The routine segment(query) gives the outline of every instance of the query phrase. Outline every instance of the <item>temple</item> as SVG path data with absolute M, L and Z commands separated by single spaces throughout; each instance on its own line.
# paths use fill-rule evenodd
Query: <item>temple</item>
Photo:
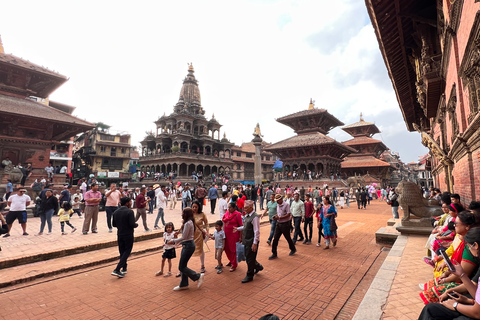
M 321 176 L 327 177 L 331 174 L 340 172 L 342 160 L 350 154 L 357 151 L 351 147 L 343 144 L 327 136 L 330 130 L 336 127 L 344 124 L 326 110 L 315 108 L 313 101 L 310 100 L 309 108 L 277 119 L 276 120 L 281 123 L 292 128 L 297 135 L 273 144 L 264 149 L 271 152 L 280 158 L 283 162 L 284 176 L 294 172 L 301 174 L 310 171 L 314 173 L 321 173 Z
M 50 94 L 68 80 L 65 76 L 10 54 L 5 54 L 3 46 L 0 38 L 0 153 L 2 160 L 8 158 L 13 165 L 31 163 L 34 169 L 32 173 L 32 179 L 46 173 L 44 169 L 51 160 L 51 156 L 66 155 L 70 154 L 71 162 L 71 145 L 68 141 L 77 134 L 92 128 L 93 124 L 70 115 L 75 108 L 63 104 L 50 102 L 48 98 Z M 3 171 L 2 181 L 6 182 L 6 177 L 15 169 L 7 166 Z
M 161 172 L 165 173 L 174 172 L 180 177 L 186 177 L 191 176 L 193 172 L 202 172 L 205 177 L 213 173 L 217 174 L 230 173 L 233 168 L 232 151 L 233 144 L 227 139 L 225 134 L 220 139 L 220 131 L 221 125 L 213 116 L 209 121 L 205 116 L 205 111 L 202 107 L 198 82 L 195 78 L 193 64 L 189 64 L 188 73 L 183 82 L 178 102 L 174 105 L 173 112 L 169 115 L 163 115 L 155 121 L 156 131 L 151 133 L 141 142 L 142 148 L 139 162 L 142 172 Z
M 388 148 L 380 141 L 371 137 L 380 132 L 378 128 L 374 123 L 366 122 L 360 113 L 360 121 L 343 127 L 342 129 L 354 138 L 342 143 L 355 149 L 359 152 L 350 154 L 341 164 L 343 178 L 344 177 L 363 175 L 367 175 L 370 179 L 369 183 L 376 182 L 386 186 L 390 182 L 391 174 L 394 169 L 390 164 L 380 159 L 381 155 Z

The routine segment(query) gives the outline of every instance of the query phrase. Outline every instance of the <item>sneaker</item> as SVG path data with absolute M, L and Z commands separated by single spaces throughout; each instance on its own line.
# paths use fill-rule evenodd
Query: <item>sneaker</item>
M 163 274 L 163 270 L 160 270 L 156 272 L 155 275 L 155 276 L 159 276 Z
M 99 233 L 97 232 L 99 231 L 96 230 L 92 231 L 92 233 Z
M 26 232 L 23 233 L 24 236 L 28 236 L 29 234 Z
M 158 226 L 154 226 L 155 231 L 156 230 L 159 230 L 161 228 Z
M 307 244 L 307 242 L 309 241 L 305 240 L 304 239 L 303 244 Z
M 51 235 L 53 233 L 51 232 L 47 232 L 47 235 Z
M 188 288 L 188 286 L 180 287 L 181 286 L 177 286 L 173 288 L 174 291 L 178 291 L 187 290 Z
M 203 283 L 204 279 L 204 275 L 205 274 L 201 273 L 199 279 L 197 281 L 197 288 L 200 288 Z
M 65 232 L 60 233 L 63 235 L 67 235 L 67 233 Z
M 268 260 L 272 260 L 278 258 L 277 255 L 274 254 L 272 255 L 268 258 Z
M 115 270 L 110 274 L 113 276 L 117 276 L 119 278 L 123 278 L 124 276 L 124 274 L 120 271 Z
M 78 230 L 75 228 L 73 228 L 71 232 L 72 233 L 73 233 Z
M 127 269 L 122 269 L 121 271 L 124 275 L 127 274 Z
M 86 235 L 88 234 L 88 232 L 84 232 L 81 234 Z
M 218 268 L 220 269 L 217 269 L 217 274 L 221 274 L 222 272 L 222 268 Z
M 422 289 L 422 292 L 425 288 L 423 283 L 419 283 L 418 285 L 421 291 Z
M 111 228 L 109 228 L 109 233 L 112 233 L 113 231 L 113 229 Z
M 43 232 L 38 232 L 38 233 L 34 235 L 37 236 L 43 235 Z
M 168 273 L 165 273 L 164 277 L 169 277 L 173 274 L 170 272 L 166 272 Z
M 150 232 L 152 230 L 150 229 L 145 229 L 145 232 Z
M 321 247 L 321 244 L 319 243 L 316 244 L 317 247 Z
M 289 256 L 293 256 L 296 252 L 298 250 L 294 249 L 296 250 L 292 250 L 289 254 Z

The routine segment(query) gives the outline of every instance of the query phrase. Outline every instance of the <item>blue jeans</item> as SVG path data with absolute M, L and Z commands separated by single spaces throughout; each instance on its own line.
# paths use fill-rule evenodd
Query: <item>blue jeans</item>
M 182 200 L 182 210 L 186 207 L 190 207 L 191 205 L 191 200 L 183 199 Z
M 302 217 L 293 217 L 294 223 L 294 231 L 293 240 L 294 244 L 297 240 L 303 241 L 304 239 L 304 237 L 301 229 L 301 225 Z M 296 239 L 299 237 L 301 239 Z
M 271 242 L 273 238 L 275 230 L 277 224 L 277 220 L 269 219 L 269 221 L 271 225 L 270 236 L 269 234 L 268 241 L 270 241 Z
M 158 223 L 160 219 L 161 218 L 163 226 L 165 226 L 164 213 L 164 209 L 162 208 L 158 208 L 158 212 L 155 222 L 154 227 L 158 227 Z
M 395 219 L 399 219 L 398 210 L 398 206 L 392 206 L 392 210 L 393 216 Z
M 260 198 L 260 210 L 263 210 L 264 208 L 263 203 L 264 205 L 264 198 L 262 195 Z
M 112 220 L 113 214 L 118 208 L 119 207 L 111 206 L 106 206 L 105 209 L 106 211 L 107 225 L 109 229 L 112 229 Z
M 187 264 L 193 254 L 195 250 L 195 244 L 193 240 L 182 242 L 183 247 L 181 253 L 179 264 L 179 270 L 181 273 L 181 278 L 180 287 L 184 287 L 188 286 L 188 280 L 189 278 L 194 281 L 196 281 L 200 278 L 200 274 L 188 268 Z
M 148 202 L 149 208 L 149 213 L 153 213 L 153 208 L 155 203 L 155 199 L 153 199 Z
M 38 232 L 43 233 L 45 225 L 45 222 L 47 222 L 49 232 L 52 232 L 52 216 L 53 218 L 54 209 L 51 209 L 41 214 L 40 215 L 41 220 L 40 231 Z

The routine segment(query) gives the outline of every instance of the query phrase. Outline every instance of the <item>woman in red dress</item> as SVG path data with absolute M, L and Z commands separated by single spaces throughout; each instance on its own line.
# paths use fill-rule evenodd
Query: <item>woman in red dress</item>
M 243 225 L 243 222 L 241 217 L 241 213 L 237 211 L 234 203 L 229 203 L 227 212 L 225 214 L 222 219 L 224 223 L 225 241 L 225 248 L 224 250 L 228 258 L 229 262 L 226 266 L 231 266 L 230 272 L 236 271 L 237 263 L 236 244 L 240 238 L 240 232 L 234 232 L 233 229 Z

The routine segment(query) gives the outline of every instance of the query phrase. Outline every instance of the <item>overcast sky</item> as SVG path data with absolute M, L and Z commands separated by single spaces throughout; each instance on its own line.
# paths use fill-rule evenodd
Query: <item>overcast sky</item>
M 0 29 L 5 51 L 57 71 L 70 79 L 52 95 L 50 99 L 77 107 L 74 115 L 92 122 L 103 122 L 112 126 L 112 131 L 131 132 L 133 145 L 139 145 L 146 131 L 155 130 L 154 122 L 160 115 L 171 113 L 178 100 L 183 79 L 187 75 L 188 63 L 192 62 L 199 85 L 203 107 L 209 119 L 214 113 L 228 139 L 236 144 L 251 141 L 255 124 L 259 122 L 265 141 L 276 142 L 294 135 L 294 131 L 274 119 L 308 108 L 310 98 L 314 99 L 318 108 L 324 108 L 346 124 L 357 122 L 362 111 L 365 121 L 375 122 L 382 132 L 374 136 L 400 155 L 404 162 L 415 161 L 428 150 L 421 145 L 419 134 L 407 131 L 363 1 L 349 0 L 275 1 L 271 0 L 199 1 L 35 1 L 10 1 L 2 4 Z M 351 138 L 338 128 L 331 131 L 330 136 L 341 142 Z

